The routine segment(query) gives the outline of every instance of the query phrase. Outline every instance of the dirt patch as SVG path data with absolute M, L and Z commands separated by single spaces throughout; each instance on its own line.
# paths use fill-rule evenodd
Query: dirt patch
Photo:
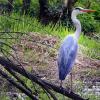
M 17 64 L 20 64 L 26 69 L 30 71 L 34 74 L 36 74 L 41 78 L 45 80 L 47 80 L 56 84 L 59 84 L 58 73 L 57 60 L 57 56 L 60 43 L 60 39 L 59 38 L 48 35 L 44 35 L 37 33 L 28 33 L 26 36 L 26 34 L 21 37 L 20 37 L 19 41 L 12 45 L 14 46 L 12 46 L 15 50 L 16 51 L 11 51 L 12 55 L 16 58 L 14 60 L 11 56 L 10 58 Z M 92 87 L 94 84 L 95 86 L 95 82 L 100 82 L 100 60 L 94 59 L 92 59 L 83 54 L 80 50 L 81 46 L 80 45 L 78 55 L 74 66 L 72 71 L 73 83 L 74 90 L 77 91 L 78 89 L 82 92 L 80 89 L 84 88 L 83 85 L 86 86 Z M 18 91 L 15 87 L 10 84 L 5 80 L 3 80 L 0 76 L 0 84 L 1 84 L 0 88 L 1 92 L 2 90 L 3 92 L 5 87 L 5 92 L 9 91 L 14 92 Z M 71 82 L 70 79 L 70 75 L 68 75 L 65 80 L 64 82 L 64 86 L 70 86 Z
M 28 33 L 28 35 L 23 35 L 18 43 L 14 44 L 13 47 L 14 49 L 15 47 L 16 53 L 14 52 L 11 53 L 16 57 L 17 54 L 18 59 L 17 59 L 19 63 L 25 67 L 23 68 L 28 68 L 33 70 L 33 72 L 35 72 L 42 78 L 48 80 L 53 81 L 57 83 L 58 81 L 58 76 L 57 59 L 57 55 L 59 47 L 60 40 L 59 38 L 48 35 L 42 35 L 38 33 Z M 100 80 L 99 79 L 100 74 L 98 70 L 100 70 L 100 60 L 92 59 L 85 56 L 79 51 L 78 54 L 76 61 L 75 66 L 73 69 L 72 74 L 73 72 L 73 80 L 81 79 L 82 80 L 87 79 L 91 79 L 92 76 L 92 81 L 96 79 L 96 80 Z M 66 81 L 67 83 L 67 78 Z M 69 76 L 68 77 L 69 79 Z

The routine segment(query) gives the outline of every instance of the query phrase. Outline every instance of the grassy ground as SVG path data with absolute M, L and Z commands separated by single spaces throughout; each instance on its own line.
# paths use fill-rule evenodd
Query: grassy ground
M 16 54 L 15 53 L 14 51 L 10 51 L 12 55 L 16 57 L 16 55 L 17 54 L 18 58 L 18 62 L 19 60 L 21 64 L 22 65 L 34 74 L 35 73 L 34 70 L 40 76 L 42 76 L 42 78 L 47 80 L 56 84 L 59 84 L 59 82 L 57 74 L 57 54 L 58 47 L 57 46 L 58 42 L 61 40 L 56 37 L 45 34 L 41 34 L 32 32 L 30 33 L 28 33 L 28 35 L 25 34 L 22 36 L 21 37 L 17 43 L 13 43 L 12 46 L 16 50 Z M 93 60 L 89 58 L 83 57 L 83 55 L 78 54 L 78 59 L 77 57 L 78 62 L 76 63 L 74 68 L 73 71 L 73 90 L 77 93 L 78 93 L 85 98 L 89 98 L 92 100 L 99 100 L 98 98 L 100 97 L 96 96 L 92 93 L 88 95 L 82 95 L 84 94 L 82 90 L 84 89 L 84 86 L 87 85 L 83 83 L 83 80 L 86 79 L 90 81 L 91 82 L 97 78 L 98 78 L 100 74 L 98 68 L 98 64 L 100 63 L 96 64 L 96 60 L 93 61 Z M 40 87 L 35 86 L 38 88 L 40 95 L 41 100 L 46 100 L 48 98 L 44 92 L 45 91 L 40 90 Z M 22 78 L 27 85 L 28 86 L 32 88 L 33 91 L 34 89 L 34 88 L 31 82 L 27 79 L 22 77 Z M 70 76 L 67 76 L 67 79 L 65 80 L 63 85 L 67 86 L 65 87 L 70 87 Z M 63 99 L 63 96 L 55 93 L 56 96 L 61 100 Z M 32 42 L 28 40 L 32 39 L 36 42 Z M 90 84 L 88 85 L 92 87 L 95 84 Z M 3 100 L 8 100 L 4 97 L 3 96 L 1 97 L 5 99 Z M 51 47 L 55 47 L 55 49 L 53 48 L 49 48 L 49 46 Z M 3 86 L 8 86 L 7 84 Z M 65 100 L 69 100 L 71 99 L 67 99 Z M 44 43 L 46 45 L 43 45 Z M 42 42 L 43 44 L 41 44 Z M 11 90 L 10 92 L 12 92 Z M 19 91 L 18 92 L 19 94 Z
M 15 13 L 13 14 L 9 17 L 10 16 L 0 16 L 0 31 L 6 31 L 10 32 L 8 31 L 21 32 L 38 32 L 42 34 L 47 34 L 59 37 L 59 38 L 63 39 L 66 35 L 74 33 L 74 31 L 72 30 L 68 31 L 67 27 L 63 27 L 60 23 L 60 22 L 56 25 L 54 26 L 52 23 L 46 26 L 43 25 L 39 22 L 38 21 L 36 18 L 34 18 L 27 16 L 20 16 L 17 12 L 17 14 Z M 85 48 L 82 48 L 83 53 L 84 53 L 90 57 L 93 58 L 100 59 L 100 42 L 99 40 L 95 40 L 85 36 L 84 37 L 81 33 L 81 36 L 79 40 L 79 44 L 83 46 Z

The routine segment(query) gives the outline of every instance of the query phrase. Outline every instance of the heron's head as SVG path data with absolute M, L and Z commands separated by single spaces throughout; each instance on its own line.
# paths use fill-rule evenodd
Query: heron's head
M 85 9 L 81 7 L 77 7 L 73 9 L 72 13 L 75 15 L 86 13 L 91 12 L 95 12 L 95 10 Z

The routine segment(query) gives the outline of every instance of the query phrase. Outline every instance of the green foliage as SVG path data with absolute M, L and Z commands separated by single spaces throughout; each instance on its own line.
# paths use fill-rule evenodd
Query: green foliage
M 45 26 L 43 25 L 39 22 L 38 21 L 36 18 L 34 18 L 27 16 L 21 16 L 17 13 L 18 14 L 14 13 L 9 17 L 4 16 L 0 16 L 0 23 L 1 23 L 0 27 L 0 31 L 12 31 L 27 32 L 38 32 L 43 34 L 47 34 L 55 36 L 57 36 L 62 39 L 68 34 L 74 33 L 73 32 L 73 30 L 70 30 L 70 33 L 67 28 L 63 26 L 59 23 L 54 26 L 53 25 L 51 22 L 49 25 Z M 100 44 L 99 41 L 98 41 L 91 39 L 88 37 L 81 35 L 81 37 L 79 43 L 85 47 L 86 48 L 81 50 L 90 57 L 100 59 L 99 52 L 100 48 Z M 20 20 L 15 20 L 15 19 L 19 19 Z M 10 44 L 12 42 L 11 40 Z M 81 17 L 83 17 L 82 15 Z M 91 24 L 92 26 L 92 23 Z
M 81 23 L 83 27 L 82 26 L 84 33 L 95 32 L 99 33 L 100 31 L 100 27 L 99 29 L 100 25 L 100 22 L 99 24 L 100 20 L 100 1 L 94 0 L 87 0 L 89 1 L 85 0 L 80 0 L 82 1 L 78 1 L 75 6 L 80 6 L 84 8 L 87 8 L 85 7 L 89 5 L 89 3 L 90 1 L 90 5 L 89 9 L 97 10 L 96 11 L 96 12 L 91 14 L 87 14 L 81 15 L 80 16 Z
M 71 33 L 73 33 L 73 32 L 72 28 L 69 32 L 67 28 L 61 25 L 61 23 L 56 24 L 55 27 L 51 22 L 49 25 L 45 26 L 40 23 L 36 18 L 33 18 L 28 15 L 23 15 L 23 16 L 18 13 L 13 13 L 11 16 L 0 16 L 0 31 L 5 31 L 10 32 L 8 31 L 23 32 L 38 32 L 42 34 L 47 34 L 59 37 L 61 39 L 62 39 L 67 35 Z M 93 14 L 80 15 L 79 18 L 81 21 L 83 30 L 87 33 L 88 32 L 100 32 L 100 22 L 99 24 L 100 16 L 100 5 L 94 1 L 93 3 L 92 1 L 92 5 L 91 7 L 92 9 L 96 9 L 98 11 Z M 81 49 L 83 53 L 92 58 L 99 59 L 100 61 L 100 42 L 91 38 L 81 35 L 79 42 L 80 46 L 82 46 Z M 31 11 L 33 11 L 37 16 L 38 12 L 38 4 L 37 0 L 32 0 L 31 7 L 30 6 Z M 37 91 L 40 93 L 39 97 L 43 100 L 48 100 L 48 98 L 47 96 L 42 89 L 38 86 L 35 87 L 36 88 L 40 91 Z M 8 40 L 1 39 L 2 38 L 11 37 L 7 34 L 2 34 L 4 35 L 0 35 L 0 42 L 2 40 L 6 43 L 11 45 L 15 42 L 12 40 L 8 41 Z M 20 8 L 22 5 L 22 0 L 15 0 L 14 3 L 15 8 L 17 12 L 18 12 Z M 24 77 L 22 77 L 22 78 L 27 85 L 28 86 L 34 91 L 34 87 L 30 80 Z M 90 95 L 82 96 L 86 98 L 90 98 L 90 100 L 99 100 L 99 98 L 92 94 L 90 97 Z M 49 3 L 52 7 L 56 8 L 56 3 L 59 0 L 53 0 L 55 1 L 49 0 Z M 8 97 L 6 96 L 0 96 L 0 99 L 3 100 L 8 100 Z M 80 4 L 77 6 L 83 6 L 82 2 L 86 3 L 86 0 L 83 0 L 77 3 Z M 63 99 L 63 96 L 59 94 L 56 94 L 57 97 L 61 100 Z M 10 48 L 6 46 L 2 47 L 6 50 L 10 50 Z M 88 71 L 87 75 L 94 75 L 93 70 L 90 74 Z M 79 93 L 81 89 L 79 86 Z M 80 86 L 82 86 L 80 82 L 79 85 Z M 30 100 L 28 97 L 26 100 Z M 58 6 L 60 4 L 58 3 L 57 3 Z M 98 75 L 99 77 L 99 73 L 98 71 Z M 3 2 L 3 0 L 1 1 Z M 67 100 L 67 98 L 65 99 Z M 5 1 L 7 0 L 4 0 Z M 31 69 L 30 70 L 31 72 Z M 97 76 L 97 73 L 96 74 Z
M 20 5 L 21 6 L 23 2 L 23 0 L 14 0 L 13 3 L 13 5 Z
M 79 42 L 80 44 L 84 46 L 84 48 L 82 48 L 83 53 L 92 58 L 100 59 L 100 42 L 92 39 L 86 36 L 81 35 Z
M 1 22 L 0 29 L 2 31 L 13 31 L 28 32 L 38 32 L 46 34 L 58 36 L 62 38 L 62 37 L 67 36 L 65 35 L 69 33 L 68 32 L 67 28 L 63 27 L 63 26 L 58 24 L 54 26 L 53 25 L 51 22 L 50 24 L 46 26 L 41 24 L 36 18 L 33 18 L 28 16 L 22 15 L 24 16 L 20 16 L 20 14 L 13 13 L 10 17 L 6 16 L 0 16 L 0 24 Z M 18 19 L 20 20 L 17 20 Z
M 86 33 L 95 32 L 99 33 L 100 31 L 100 27 L 99 29 L 100 23 L 99 24 L 100 20 L 100 1 L 94 0 L 88 0 L 88 1 L 86 0 L 78 0 L 78 1 L 75 5 L 75 6 L 79 6 L 85 8 L 89 5 L 89 3 L 90 1 L 90 9 L 92 9 L 96 10 L 96 12 L 92 14 L 80 15 L 80 19 L 83 27 L 81 28 L 83 28 L 83 32 Z M 55 0 L 54 1 L 50 0 L 49 1 L 49 3 L 52 11 L 53 10 L 55 9 L 56 12 L 57 10 L 59 5 L 60 6 L 61 5 L 61 1 Z
M 60 4 L 61 6 L 61 0 L 48 0 L 49 2 L 50 7 L 57 8 Z
M 80 18 L 79 18 L 81 22 L 82 26 L 82 30 L 84 31 L 84 35 L 86 32 L 88 34 L 90 32 L 99 32 L 100 28 L 99 27 L 99 21 L 98 23 L 95 19 L 94 21 L 94 18 L 92 14 L 85 14 L 87 15 L 83 14 L 85 15 L 80 15 Z
M 85 98 L 89 98 L 91 100 L 99 100 L 100 99 L 99 96 L 94 95 L 96 94 L 88 94 L 90 95 L 87 94 L 82 96 Z
M 96 0 L 87 0 L 89 1 L 85 0 L 80 0 L 82 1 L 77 0 L 79 1 L 74 5 L 76 6 L 80 6 L 84 8 L 86 8 L 86 7 L 90 1 L 91 5 L 90 6 L 91 9 L 95 9 L 96 11 L 95 13 L 91 14 L 84 15 L 82 16 L 81 14 L 80 19 L 82 23 L 84 33 L 89 33 L 87 32 L 91 33 L 89 32 L 95 32 L 99 34 L 100 30 L 99 25 L 100 27 L 100 22 L 99 24 L 100 20 L 100 9 L 99 5 L 100 7 L 100 2 Z M 37 0 L 31 0 L 30 9 L 29 15 L 30 14 L 32 16 L 38 16 L 39 12 L 39 4 Z M 49 7 L 52 13 L 55 13 L 59 10 L 57 10 L 59 6 L 60 6 L 64 3 L 61 1 L 57 0 L 51 1 L 53 0 L 49 0 Z M 22 0 L 15 0 L 13 3 L 14 8 L 14 12 L 18 12 L 21 11 L 23 1 L 22 3 Z M 5 0 L 4 1 L 2 0 L 3 3 L 7 2 L 6 3 L 8 2 Z
M 94 16 L 93 16 L 95 20 L 100 21 L 100 0 L 91 0 L 91 9 L 97 10 L 96 11 L 94 14 Z

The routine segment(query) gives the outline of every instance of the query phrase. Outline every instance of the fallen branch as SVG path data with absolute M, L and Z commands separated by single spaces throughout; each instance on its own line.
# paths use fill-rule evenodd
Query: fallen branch
M 39 86 L 43 86 L 42 87 L 46 92 L 50 94 L 53 99 L 53 100 L 57 100 L 56 96 L 48 89 L 48 86 L 45 86 L 47 85 L 41 82 L 41 85 Z M 18 72 L 10 68 L 10 65 L 9 67 L 7 66 L 5 67 L 4 67 L 7 71 L 13 75 L 16 79 L 18 79 L 18 82 L 19 80 L 22 85 L 22 79 L 21 81 L 18 77 L 16 78 L 16 76 L 14 72 L 15 71 L 16 72 Z M 26 70 L 22 68 L 21 68 L 23 71 L 27 76 L 27 78 L 33 81 L 29 75 L 28 74 Z M 9 59 L 6 59 L 8 62 L 9 63 L 11 64 L 12 63 Z M 28 87 L 25 86 L 25 83 L 23 86 L 28 90 L 29 90 Z M 11 65 L 11 66 L 12 66 L 13 65 Z M 16 64 L 16 66 L 17 66 L 17 65 Z M 19 66 L 19 68 L 20 68 L 20 67 Z M 21 73 L 20 72 L 20 74 L 21 74 Z M 23 76 L 24 76 L 24 75 L 23 74 Z M 26 77 L 26 76 L 25 75 L 25 77 Z
M 22 86 L 16 82 L 14 80 L 1 70 L 0 71 L 0 75 L 5 78 L 5 79 L 11 83 L 23 92 L 29 97 L 34 100 L 38 100 L 35 96 L 31 95 L 32 94 L 28 91 L 26 90 L 28 89 L 26 89 Z
M 13 70 L 14 70 L 14 71 L 19 73 L 27 78 L 28 78 L 39 85 L 43 87 L 43 88 L 48 87 L 48 88 L 53 90 L 68 97 L 74 100 L 86 100 L 88 99 L 84 99 L 77 94 L 76 94 L 73 92 L 72 91 L 70 92 L 64 88 L 62 88 L 49 82 L 43 80 L 34 75 L 33 75 L 27 71 L 23 71 L 25 70 L 23 69 L 22 68 L 17 66 L 17 65 L 12 62 L 8 62 L 10 61 L 2 57 L 0 57 L 0 63 L 2 66 L 7 67 Z
M 12 73 L 10 74 L 16 78 L 18 82 L 20 82 L 22 86 L 24 86 L 29 92 L 30 90 L 31 95 L 32 93 L 32 92 L 30 88 L 28 87 L 27 86 L 24 82 L 25 81 L 23 81 L 19 78 L 15 72 L 15 71 L 12 70 L 6 67 L 4 68 L 10 73 Z

